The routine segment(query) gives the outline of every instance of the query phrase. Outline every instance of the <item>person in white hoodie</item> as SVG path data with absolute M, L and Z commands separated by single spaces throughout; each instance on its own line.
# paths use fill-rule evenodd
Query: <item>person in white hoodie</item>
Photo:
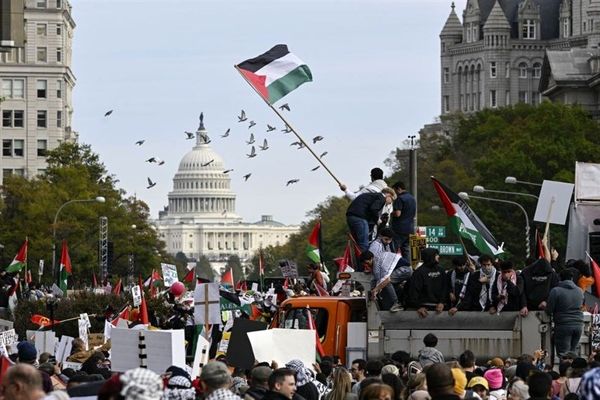
M 339 186 L 340 188 L 345 194 L 348 199 L 353 200 L 361 194 L 366 193 L 376 193 L 381 192 L 383 188 L 387 187 L 386 183 L 383 179 L 383 170 L 379 168 L 375 167 L 370 171 L 371 182 L 367 185 L 354 192 L 349 191 L 346 185 L 342 183 Z

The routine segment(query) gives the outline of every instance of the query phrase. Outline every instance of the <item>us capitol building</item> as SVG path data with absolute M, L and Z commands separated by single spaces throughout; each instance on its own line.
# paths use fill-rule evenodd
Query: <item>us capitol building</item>
M 201 116 L 200 125 L 196 133 L 196 145 L 181 159 L 178 170 L 173 179 L 173 189 L 168 195 L 168 205 L 159 214 L 159 218 L 155 222 L 160 237 L 166 244 L 167 253 L 174 255 L 181 252 L 190 259 L 197 259 L 204 254 L 210 260 L 213 268 L 217 271 L 224 266 L 229 256 L 236 255 L 244 262 L 248 260 L 260 249 L 268 246 L 284 245 L 288 240 L 290 235 L 300 230 L 299 225 L 285 225 L 276 221 L 269 215 L 263 215 L 260 221 L 253 223 L 243 222 L 241 217 L 236 213 L 236 195 L 231 189 L 231 180 L 228 174 L 224 173 L 226 169 L 222 158 L 209 145 L 210 141 Z

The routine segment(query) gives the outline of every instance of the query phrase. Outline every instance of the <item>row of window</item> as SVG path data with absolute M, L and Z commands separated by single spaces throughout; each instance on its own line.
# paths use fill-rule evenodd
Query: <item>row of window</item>
M 36 3 L 36 7 L 39 8 L 48 8 L 49 4 L 49 1 L 47 0 L 37 0 Z M 60 9 L 62 9 L 63 5 L 63 4 L 62 0 L 53 0 L 52 2 L 55 6 L 55 8 Z
M 494 108 L 498 107 L 498 98 L 496 90 L 490 90 L 490 107 Z M 518 91 L 518 103 L 529 103 L 529 91 Z M 538 92 L 531 92 L 531 104 L 535 106 L 540 104 L 541 100 L 541 94 Z M 504 105 L 510 105 L 510 91 L 505 91 L 505 101 Z
M 196 189 L 200 188 L 215 189 L 227 189 L 227 183 L 219 181 L 215 182 L 199 182 L 177 182 L 173 185 L 175 189 L 192 189 L 196 188 Z
M 38 36 L 46 37 L 48 34 L 48 24 L 36 24 L 36 31 Z M 56 36 L 62 36 L 62 24 L 56 24 L 55 26 L 56 28 L 55 33 L 56 31 Z
M 47 63 L 48 61 L 48 48 L 46 47 L 37 47 L 36 54 L 36 61 L 39 62 Z M 62 62 L 63 54 L 62 49 L 63 48 L 60 47 L 56 48 L 56 55 L 55 60 L 58 64 Z
M 527 63 L 523 62 L 518 64 L 519 78 L 526 79 L 528 76 L 529 67 Z M 491 61 L 489 64 L 489 70 L 490 78 L 498 78 L 498 67 L 497 62 Z M 532 78 L 539 79 L 541 76 L 541 72 L 542 64 L 537 62 L 533 64 L 532 73 Z M 443 83 L 446 84 L 450 83 L 451 79 L 451 76 L 449 67 L 443 67 Z M 506 61 L 505 66 L 505 78 L 510 78 L 511 63 Z M 459 75 L 463 72 L 459 67 Z M 472 69 L 472 74 L 476 71 Z M 468 71 L 465 69 L 465 73 Z
M 25 79 L 2 79 L 2 97 L 14 99 L 25 99 Z M 36 95 L 37 99 L 46 99 L 49 97 L 48 82 L 47 80 L 36 80 Z M 56 98 L 61 99 L 63 92 L 63 80 L 56 80 Z
M 24 120 L 24 116 L 25 114 L 24 110 L 2 110 L 2 126 L 9 128 L 25 128 Z M 38 128 L 48 128 L 48 114 L 47 110 L 37 110 L 37 115 L 36 124 Z M 56 113 L 56 120 L 55 118 L 57 128 L 62 128 L 62 111 L 58 110 Z
M 477 111 L 481 109 L 481 92 L 469 94 L 459 96 L 459 105 L 458 109 L 462 111 Z M 494 108 L 498 107 L 498 94 L 497 90 L 490 90 L 489 99 L 490 108 Z M 529 91 L 518 91 L 518 103 L 529 103 Z M 442 108 L 444 113 L 447 113 L 451 111 L 450 104 L 450 96 L 446 95 L 442 98 L 443 103 Z M 539 105 L 541 101 L 541 95 L 538 91 L 531 94 L 531 105 Z M 511 104 L 511 96 L 510 91 L 505 91 L 505 96 L 504 105 L 507 106 Z
M 24 147 L 25 143 L 23 139 L 2 139 L 2 155 L 5 157 L 24 157 Z M 37 139 L 37 156 L 42 157 L 46 157 L 48 149 L 47 140 L 45 139 Z

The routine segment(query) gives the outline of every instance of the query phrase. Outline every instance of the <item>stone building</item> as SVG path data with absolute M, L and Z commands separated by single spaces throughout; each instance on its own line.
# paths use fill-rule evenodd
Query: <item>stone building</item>
M 71 4 L 66 0 L 2 0 L 3 13 L 9 10 L 11 19 L 20 18 L 18 35 L 25 39 L 10 44 L 3 40 L 0 49 L 0 67 L 1 95 L 0 106 L 2 114 L 1 134 L 2 145 L 0 185 L 7 175 L 16 174 L 31 178 L 44 171 L 46 167 L 46 153 L 64 141 L 77 140 L 77 133 L 72 130 L 71 121 L 73 111 L 72 102 L 72 91 L 75 84 L 75 77 L 71 69 L 71 59 L 73 32 L 75 25 L 71 15 Z M 6 21 L 2 14 L 2 22 Z
M 218 270 L 224 266 L 229 255 L 236 255 L 243 261 L 247 260 L 260 249 L 272 245 L 282 245 L 286 243 L 290 235 L 299 231 L 300 227 L 296 225 L 285 225 L 276 221 L 269 215 L 263 215 L 260 221 L 246 224 L 236 212 L 236 195 L 232 190 L 230 184 L 231 180 L 223 160 L 211 147 L 202 119 L 196 135 L 196 143 L 192 150 L 182 157 L 178 170 L 173 179 L 173 190 L 168 193 L 168 206 L 159 213 L 159 219 L 155 221 L 160 237 L 166 244 L 167 252 L 173 255 L 181 252 L 191 259 L 197 259 L 203 255 L 208 257 L 214 269 Z

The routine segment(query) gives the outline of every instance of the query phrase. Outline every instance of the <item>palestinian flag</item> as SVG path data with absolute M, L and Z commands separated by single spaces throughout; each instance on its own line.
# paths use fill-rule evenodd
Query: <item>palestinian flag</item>
M 280 44 L 275 46 L 267 52 L 256 57 L 242 62 L 235 67 L 263 98 L 268 104 L 273 104 L 297 88 L 304 83 L 312 81 L 312 75 L 310 70 L 306 64 L 296 56 L 289 51 L 287 45 Z
M 481 253 L 487 254 L 493 256 L 497 256 L 504 253 L 502 246 L 498 244 L 495 238 L 475 213 L 471 209 L 466 202 L 461 199 L 458 195 L 433 177 L 431 177 L 434 186 L 447 213 L 450 218 L 450 225 L 454 232 L 463 237 L 470 240 Z
M 325 356 L 325 352 L 320 339 L 313 316 L 311 311 L 308 307 L 306 308 L 308 319 L 308 327 L 309 329 L 314 331 L 315 333 L 315 338 L 317 354 L 320 358 Z
M 6 268 L 6 272 L 10 273 L 19 272 L 26 266 L 27 260 L 28 242 L 27 238 L 17 254 L 14 258 L 10 265 Z
M 223 285 L 228 285 L 232 287 L 234 287 L 234 282 L 233 273 L 231 268 L 229 268 L 222 274 L 220 282 Z
M 308 258 L 312 260 L 313 262 L 318 264 L 321 263 L 320 249 L 321 245 L 321 222 L 318 220 L 308 238 L 308 244 L 306 250 Z
M 162 281 L 162 276 L 154 269 L 153 269 L 151 274 L 144 282 L 144 287 L 148 287 L 159 284 L 157 283 L 161 281 Z
M 68 253 L 68 248 L 66 240 L 63 240 L 62 245 L 62 250 L 60 264 L 59 282 L 59 286 L 62 291 L 66 293 L 67 287 L 67 283 L 68 275 L 72 275 L 72 267 L 70 257 Z
M 195 273 L 196 265 L 195 263 L 188 263 L 187 268 L 187 272 L 183 279 L 183 282 L 188 282 L 186 283 L 194 282 Z
M 150 324 L 149 320 L 148 309 L 145 297 L 143 287 L 144 289 L 143 284 L 141 276 L 139 276 L 139 283 L 138 283 L 142 297 L 139 312 L 139 321 L 144 325 L 148 325 Z

